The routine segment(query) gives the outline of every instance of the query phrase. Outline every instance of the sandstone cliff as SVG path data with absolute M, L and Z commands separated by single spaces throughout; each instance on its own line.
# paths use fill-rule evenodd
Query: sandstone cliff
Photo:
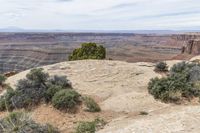
M 196 55 L 200 54 L 200 40 L 193 39 L 195 40 L 191 40 L 187 41 L 187 43 L 184 47 L 183 45 L 182 52 L 183 53 L 184 53 Z
M 196 55 L 200 54 L 200 34 L 198 33 L 185 33 L 187 34 L 176 35 L 177 40 L 183 41 L 182 52 L 182 54 L 187 54 Z
M 199 39 L 200 38 L 200 34 L 198 33 L 184 33 L 186 34 L 182 34 L 174 35 L 174 37 L 178 40 L 186 41 L 191 40 Z

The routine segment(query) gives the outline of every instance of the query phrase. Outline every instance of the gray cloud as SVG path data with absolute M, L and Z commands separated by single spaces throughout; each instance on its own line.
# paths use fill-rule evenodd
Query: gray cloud
M 138 5 L 140 3 L 134 2 L 136 3 L 125 3 L 113 6 L 113 7 L 110 8 L 113 9 L 118 9 L 131 8 L 129 7 L 133 8 L 133 7 Z
M 22 28 L 35 29 L 72 29 L 89 30 L 93 29 L 114 30 L 112 29 L 120 30 L 127 29 L 131 30 L 138 29 L 172 29 L 190 27 L 200 27 L 200 1 L 194 0 L 138 0 L 0 0 L 0 28 L 8 27 L 13 26 Z
M 75 0 L 73 0 L 55 0 L 58 2 L 71 2 Z

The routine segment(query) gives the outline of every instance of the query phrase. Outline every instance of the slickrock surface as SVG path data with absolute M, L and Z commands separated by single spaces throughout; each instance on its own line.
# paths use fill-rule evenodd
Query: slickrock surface
M 180 105 L 166 104 L 155 100 L 152 96 L 148 94 L 147 86 L 150 79 L 161 75 L 157 74 L 153 71 L 155 63 L 131 63 L 116 61 L 110 61 L 102 60 L 103 61 L 88 60 L 84 61 L 80 61 L 64 62 L 42 67 L 52 75 L 66 75 L 71 82 L 76 90 L 82 94 L 90 95 L 96 98 L 103 111 L 102 113 L 96 115 L 107 117 L 109 122 L 105 128 L 99 131 L 99 133 L 189 133 L 198 133 L 200 129 L 200 105 Z M 63 130 L 63 133 L 68 133 L 68 126 L 72 126 L 70 123 L 76 122 L 82 119 L 86 118 L 86 120 L 95 117 L 84 114 L 85 117 L 77 116 L 65 115 L 48 107 L 42 106 L 33 111 L 33 118 L 40 122 L 47 121 Z M 6 81 L 14 87 L 17 81 L 18 80 L 24 78 L 28 71 L 25 71 L 11 77 Z M 181 61 L 166 61 L 170 66 Z M 141 110 L 142 111 L 148 112 L 148 115 L 140 115 Z M 51 117 L 53 113 L 55 117 Z M 49 111 L 44 111 L 46 109 Z M 56 121 L 53 119 L 56 118 Z
M 101 106 L 104 110 L 125 111 L 129 112 L 136 111 L 134 112 L 145 110 L 154 110 L 162 107 L 166 105 L 160 102 L 156 102 L 148 93 L 146 88 L 148 83 L 150 79 L 159 75 L 153 72 L 154 64 L 148 63 L 130 63 L 115 61 L 102 61 L 86 60 L 88 61 L 83 61 L 65 62 L 43 67 L 47 71 L 52 75 L 63 75 L 67 76 L 72 83 L 74 88 L 80 92 L 81 94 L 94 95 L 100 98 L 102 102 L 101 101 Z M 14 76 L 8 79 L 8 81 L 12 86 L 16 83 L 18 79 L 25 77 L 25 76 L 28 71 L 25 71 Z
M 122 118 L 121 120 L 113 120 L 105 129 L 98 132 L 99 133 L 198 133 L 200 129 L 199 125 L 200 123 L 200 110 L 199 106 L 180 106 L 176 107 L 170 107 L 161 109 L 151 113 L 147 116 L 142 116 L 134 118 L 135 117 L 124 118 L 126 119 Z

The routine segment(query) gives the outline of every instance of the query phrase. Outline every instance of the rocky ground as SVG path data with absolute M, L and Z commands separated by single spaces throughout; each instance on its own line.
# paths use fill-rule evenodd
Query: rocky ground
M 161 75 L 154 72 L 153 70 L 155 64 L 151 63 L 131 63 L 116 61 L 108 61 L 104 60 L 100 61 L 89 60 L 81 61 L 64 62 L 42 67 L 52 75 L 66 75 L 76 90 L 83 95 L 89 95 L 95 98 L 101 107 L 103 112 L 93 114 L 85 112 L 81 109 L 75 114 L 67 114 L 56 110 L 49 105 L 42 105 L 32 110 L 33 119 L 41 123 L 49 123 L 59 128 L 64 133 L 72 132 L 76 123 L 81 120 L 91 120 L 97 117 L 103 117 L 108 123 L 106 127 L 98 132 L 101 133 L 169 133 L 195 133 L 199 132 L 200 118 L 200 110 L 199 105 L 194 104 L 182 105 L 165 104 L 155 100 L 152 96 L 148 94 L 147 86 L 150 79 Z M 29 70 L 10 77 L 7 81 L 10 85 L 14 87 L 17 81 L 25 77 Z M 181 61 L 167 61 L 169 66 Z M 147 112 L 149 115 L 141 115 L 141 112 Z

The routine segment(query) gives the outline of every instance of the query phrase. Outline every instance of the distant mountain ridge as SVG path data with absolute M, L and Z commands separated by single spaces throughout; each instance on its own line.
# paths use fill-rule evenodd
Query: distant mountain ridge
M 200 32 L 200 31 L 196 30 L 190 30 L 192 31 L 188 30 L 68 30 L 52 29 L 47 30 L 45 29 L 25 29 L 17 27 L 11 26 L 12 27 L 0 28 L 0 32 L 67 32 L 84 33 L 128 33 L 145 34 L 177 34 L 189 32 Z

